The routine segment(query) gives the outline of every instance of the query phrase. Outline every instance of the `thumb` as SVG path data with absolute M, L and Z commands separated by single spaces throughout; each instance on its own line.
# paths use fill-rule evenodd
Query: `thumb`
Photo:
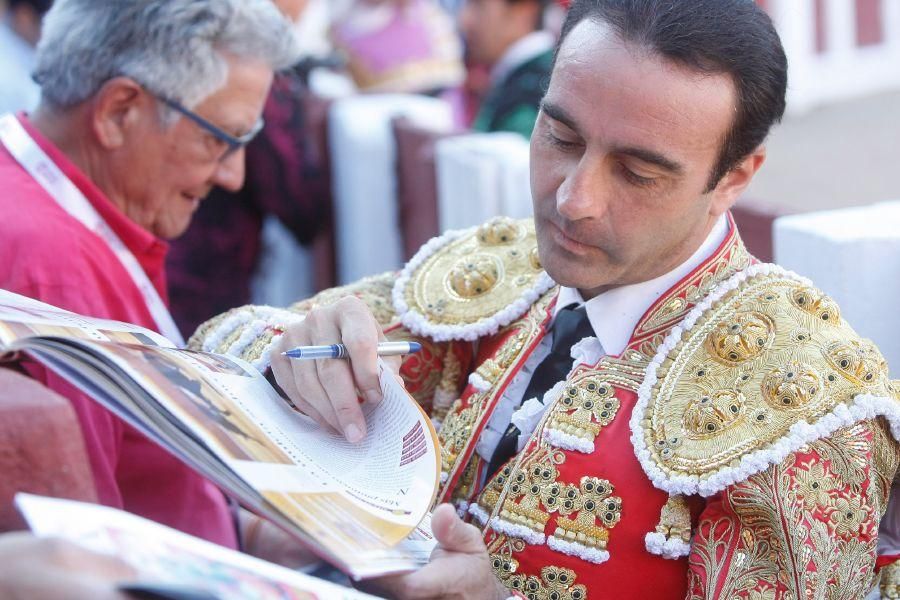
M 433 532 L 441 548 L 446 551 L 469 554 L 483 553 L 485 548 L 481 532 L 475 527 L 462 521 L 453 506 L 443 503 L 434 510 L 431 524 Z

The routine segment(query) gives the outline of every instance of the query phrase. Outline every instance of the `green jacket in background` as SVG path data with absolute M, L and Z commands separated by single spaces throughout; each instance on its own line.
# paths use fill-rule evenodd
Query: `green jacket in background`
M 530 139 L 539 110 L 540 102 L 547 88 L 552 68 L 553 51 L 549 50 L 529 60 L 512 70 L 503 81 L 491 89 L 485 98 L 473 125 L 474 131 L 487 132 L 505 131 L 518 133 Z

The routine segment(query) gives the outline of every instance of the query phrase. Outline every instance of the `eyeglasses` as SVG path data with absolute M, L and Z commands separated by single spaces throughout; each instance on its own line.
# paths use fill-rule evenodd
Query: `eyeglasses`
M 261 117 L 249 132 L 239 137 L 233 136 L 177 102 L 157 95 L 156 97 L 168 107 L 178 112 L 211 134 L 218 140 L 227 145 L 227 149 L 218 159 L 220 162 L 225 160 L 236 152 L 245 147 L 249 142 L 253 140 L 264 127 L 264 121 Z

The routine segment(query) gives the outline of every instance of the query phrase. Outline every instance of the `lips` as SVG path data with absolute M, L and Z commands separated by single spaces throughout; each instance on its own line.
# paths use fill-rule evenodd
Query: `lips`
M 577 254 L 585 254 L 597 249 L 596 247 L 582 242 L 568 235 L 558 226 L 555 223 L 548 221 L 554 239 L 557 244 L 568 251 Z

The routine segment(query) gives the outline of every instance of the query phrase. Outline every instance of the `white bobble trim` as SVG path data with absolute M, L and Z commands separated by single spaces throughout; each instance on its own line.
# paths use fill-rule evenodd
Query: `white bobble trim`
M 468 506 L 468 513 L 479 522 L 480 525 L 483 526 L 487 524 L 490 519 L 490 515 L 476 503 L 474 502 Z
M 608 551 L 588 547 L 578 543 L 565 540 L 552 536 L 547 541 L 547 546 L 552 549 L 567 555 L 574 556 L 595 564 L 601 564 L 609 560 L 610 556 Z
M 691 550 L 691 545 L 680 539 L 674 538 L 668 538 L 661 533 L 653 532 L 645 535 L 645 545 L 648 552 L 655 555 L 668 559 L 678 559 L 689 555 Z
M 468 380 L 469 384 L 473 386 L 476 391 L 482 393 L 487 391 L 491 388 L 492 384 L 481 376 L 476 372 L 474 372 L 469 375 Z
M 594 442 L 556 429 L 546 429 L 544 433 L 544 439 L 549 445 L 566 450 L 575 451 L 586 454 L 592 454 L 595 448 Z
M 525 526 L 508 522 L 498 517 L 495 517 L 490 520 L 490 527 L 496 531 L 512 537 L 520 538 L 527 543 L 533 545 L 539 545 L 544 544 L 546 538 L 544 534 L 533 530 Z

